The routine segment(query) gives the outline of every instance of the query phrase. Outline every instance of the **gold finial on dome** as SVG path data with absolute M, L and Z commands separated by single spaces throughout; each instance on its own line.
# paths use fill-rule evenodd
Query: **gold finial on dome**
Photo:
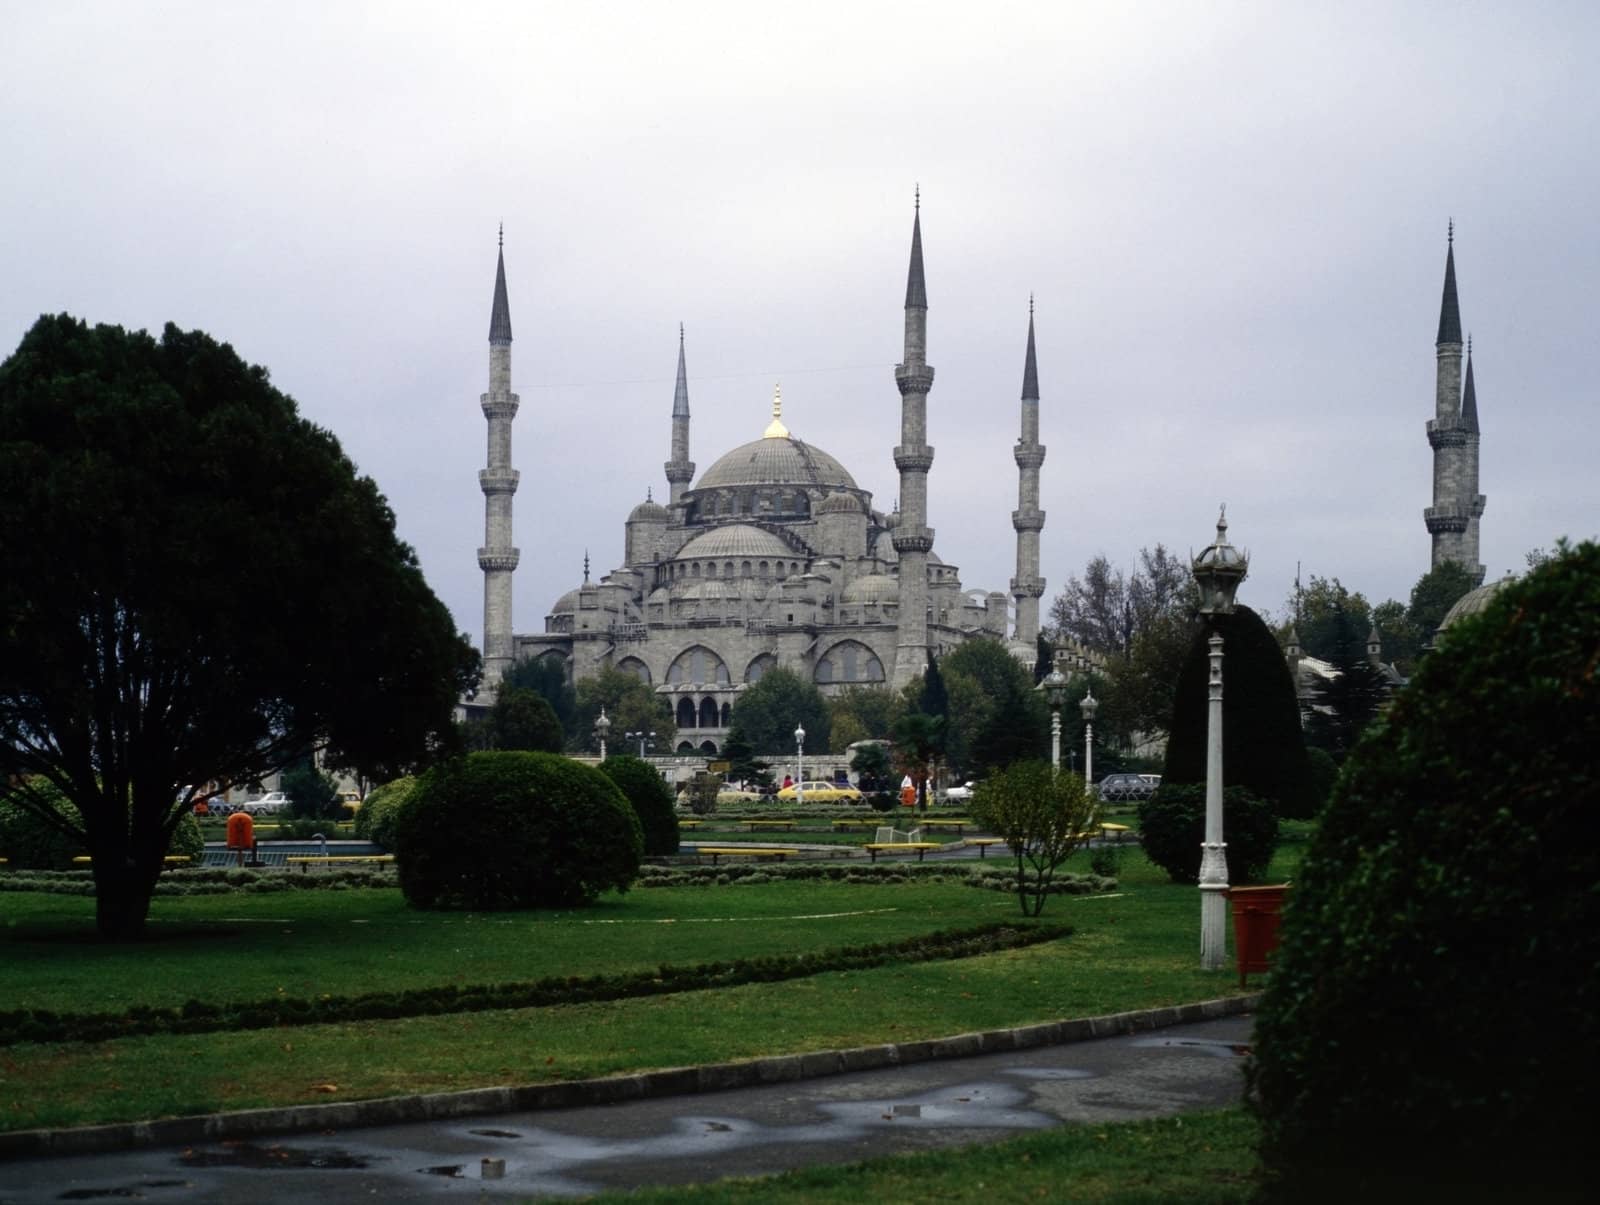
M 764 432 L 764 438 L 790 438 L 790 433 L 781 420 L 781 385 L 775 385 L 772 407 L 772 420 Z

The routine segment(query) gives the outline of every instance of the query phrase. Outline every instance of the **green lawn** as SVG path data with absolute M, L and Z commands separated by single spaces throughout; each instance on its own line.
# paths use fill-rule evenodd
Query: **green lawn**
M 1236 977 L 1197 970 L 1199 899 L 1195 888 L 1172 885 L 1130 847 L 1118 894 L 1051 898 L 1042 919 L 1073 924 L 1073 936 L 1039 946 L 969 959 L 817 975 L 803 980 L 605 1003 L 213 1035 L 153 1036 L 92 1043 L 0 1047 L 0 1128 L 12 1129 L 548 1080 L 918 1038 L 1204 999 L 1236 992 Z M 1020 916 L 1014 897 L 953 884 L 858 885 L 809 883 L 637 890 L 578 913 L 487 915 L 413 913 L 390 890 L 156 899 L 151 940 L 132 948 L 107 947 L 90 940 L 92 902 L 74 897 L 0 893 L 7 1006 L 101 1009 L 188 999 L 378 990 L 382 987 L 534 978 L 840 946 Z M 1300 847 L 1289 845 L 1275 871 L 1288 874 Z

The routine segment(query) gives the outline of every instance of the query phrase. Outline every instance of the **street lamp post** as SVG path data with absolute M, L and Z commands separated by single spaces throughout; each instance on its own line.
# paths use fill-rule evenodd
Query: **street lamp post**
M 626 732 L 626 738 L 630 743 L 637 740 L 639 747 L 639 758 L 644 759 L 646 755 L 646 746 L 648 742 L 653 748 L 653 733 L 648 730 Z
M 1098 710 L 1099 702 L 1093 698 L 1092 689 L 1079 704 L 1085 724 L 1085 772 L 1084 779 L 1086 786 L 1092 786 L 1093 781 L 1092 764 L 1092 736 L 1093 722 Z
M 1225 962 L 1227 870 L 1223 820 L 1222 677 L 1223 637 L 1216 629 L 1216 617 L 1232 614 L 1236 590 L 1248 572 L 1248 556 L 1228 543 L 1225 507 L 1218 520 L 1216 540 L 1192 560 L 1192 571 L 1200 592 L 1200 613 L 1211 618 L 1212 632 L 1208 640 L 1209 658 L 1205 826 L 1199 882 L 1201 894 L 1201 969 L 1218 970 Z
M 595 731 L 599 740 L 600 758 L 603 762 L 606 758 L 606 742 L 612 723 L 606 715 L 603 706 L 601 712 L 595 724 Z
M 1051 672 L 1043 679 L 1038 688 L 1044 692 L 1051 711 L 1051 764 L 1055 773 L 1059 773 L 1060 761 L 1060 737 L 1061 727 L 1060 712 L 1064 704 L 1069 682 L 1068 678 L 1057 668 L 1052 668 Z
M 805 736 L 805 731 L 802 725 L 797 724 L 794 734 L 797 746 L 797 761 L 796 800 L 797 806 L 803 806 L 803 748 Z

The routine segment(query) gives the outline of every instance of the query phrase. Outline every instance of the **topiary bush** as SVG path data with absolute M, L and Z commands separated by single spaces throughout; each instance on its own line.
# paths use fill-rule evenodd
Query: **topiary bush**
M 1326 750 L 1315 747 L 1307 747 L 1307 756 L 1311 771 L 1314 796 L 1316 800 L 1316 808 L 1319 812 L 1330 797 L 1339 773 L 1339 766 L 1332 756 Z
M 1282 651 L 1268 626 L 1249 607 L 1239 606 L 1230 614 L 1210 617 L 1215 628 L 1223 637 L 1223 752 L 1224 786 L 1242 786 L 1271 801 L 1277 814 L 1287 818 L 1311 818 L 1322 800 L 1316 795 L 1301 728 L 1299 700 Z M 1173 785 L 1205 783 L 1209 668 L 1208 627 L 1202 623 L 1182 666 L 1174 696 L 1173 717 L 1162 781 Z
M 87 845 L 13 801 L 0 798 L 0 855 L 8 859 L 9 868 L 17 870 L 63 870 L 73 868 L 73 857 L 88 855 Z M 198 866 L 204 851 L 204 837 L 198 821 L 191 815 L 185 815 L 179 821 L 168 847 L 168 854 L 188 856 Z M 82 821 L 78 810 L 51 785 L 35 778 L 33 786 L 49 797 L 57 812 L 71 824 L 81 829 Z
M 1452 627 L 1348 759 L 1302 865 L 1284 920 L 1283 943 L 1257 1022 L 1250 1080 L 1262 1124 L 1264 1160 L 1287 1200 L 1309 1187 L 1347 1199 L 1367 1176 L 1382 1190 L 1407 1177 L 1441 1200 L 1464 1181 L 1479 1200 L 1577 1199 L 1592 1160 L 1593 1119 L 1600 1111 L 1600 684 L 1600 546 L 1588 543 L 1562 554 L 1502 591 L 1482 614 Z
M 441 764 L 423 776 L 399 809 L 393 839 L 400 884 L 407 901 L 417 907 L 492 910 L 537 907 L 570 907 L 588 903 L 605 890 L 625 891 L 638 874 L 643 844 L 640 823 L 617 785 L 602 772 L 557 754 L 503 751 L 476 753 Z
M 673 794 L 659 773 L 648 763 L 630 755 L 612 755 L 599 765 L 599 769 L 618 786 L 636 814 L 642 830 L 644 856 L 669 856 L 678 853 L 680 833 Z
M 1164 784 L 1138 806 L 1138 815 L 1142 846 L 1148 858 L 1166 871 L 1173 882 L 1192 884 L 1198 883 L 1205 823 L 1205 787 L 1197 784 Z M 1223 823 L 1229 881 L 1236 884 L 1259 882 L 1266 872 L 1278 842 L 1278 819 L 1270 802 L 1242 787 L 1226 787 L 1223 796 Z
M 415 776 L 406 776 L 378 786 L 370 791 L 357 811 L 352 834 L 357 838 L 370 841 L 392 852 L 394 840 L 394 824 L 399 808 L 415 788 L 417 781 Z

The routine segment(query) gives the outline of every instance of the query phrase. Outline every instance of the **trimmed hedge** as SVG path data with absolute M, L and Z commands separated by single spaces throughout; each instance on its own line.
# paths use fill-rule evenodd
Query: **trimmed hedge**
M 1302 863 L 1283 923 L 1283 943 L 1257 1021 L 1251 1083 L 1262 1123 L 1264 1160 L 1290 1198 L 1304 1185 L 1350 1197 L 1367 1171 L 1385 1189 L 1401 1174 L 1419 1184 L 1468 1182 L 1486 1200 L 1568 1199 L 1550 1187 L 1590 1192 L 1594 1116 L 1600 1113 L 1600 631 L 1600 546 L 1586 542 L 1502 590 L 1482 614 L 1451 628 L 1348 759 Z
M 1148 859 L 1165 870 L 1174 883 L 1197 884 L 1201 864 L 1205 819 L 1205 788 L 1200 784 L 1163 785 L 1138 807 L 1141 844 Z M 1235 884 L 1259 882 L 1266 872 L 1278 842 L 1278 819 L 1270 802 L 1242 787 L 1227 787 L 1223 794 L 1223 824 L 1229 880 Z
M 740 959 L 584 977 L 550 977 L 533 982 L 449 985 L 407 991 L 306 999 L 278 997 L 255 1001 L 213 1003 L 194 999 L 174 1008 L 134 1007 L 118 1013 L 65 1013 L 28 1009 L 0 1012 L 0 1046 L 29 1042 L 101 1041 L 127 1036 L 172 1033 L 202 1033 L 523 1008 L 615 1000 L 805 978 L 817 974 L 971 957 L 1029 946 L 1071 935 L 1071 926 L 990 924 L 968 929 L 941 931 L 900 940 L 805 954 Z
M 582 906 L 606 890 L 626 891 L 638 873 L 643 843 L 639 821 L 618 786 L 602 772 L 558 754 L 513 751 L 478 752 L 438 765 L 425 774 L 400 808 L 395 827 L 395 853 L 401 889 L 413 907 L 485 910 Z
M 632 807 L 641 827 L 643 838 L 643 855 L 647 857 L 671 856 L 677 853 L 679 846 L 679 828 L 673 793 L 660 774 L 648 763 L 629 754 L 609 756 L 599 767 L 619 788 Z
M 381 785 L 369 792 L 356 814 L 353 833 L 356 838 L 370 841 L 391 852 L 394 844 L 394 825 L 399 809 L 415 788 L 417 780 L 414 776 L 406 776 Z
M 17 870 L 63 870 L 73 866 L 73 858 L 89 854 L 88 847 L 13 801 L 0 798 L 0 855 L 8 858 L 9 868 Z M 168 854 L 189 856 L 197 864 L 204 850 L 204 838 L 199 824 L 193 815 L 185 815 L 179 821 L 168 847 Z M 50 784 L 35 780 L 35 787 L 48 795 L 57 812 L 76 826 L 83 826 L 79 810 Z

